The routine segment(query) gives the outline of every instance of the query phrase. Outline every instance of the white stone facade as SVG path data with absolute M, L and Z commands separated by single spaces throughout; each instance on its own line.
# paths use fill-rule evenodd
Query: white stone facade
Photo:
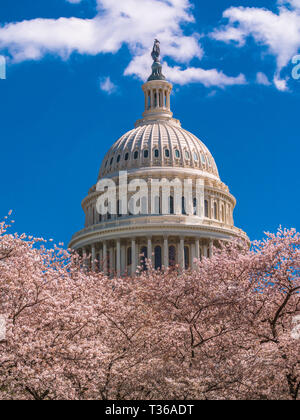
M 174 119 L 170 107 L 171 84 L 163 80 L 152 80 L 142 85 L 145 96 L 145 110 L 142 120 L 137 121 L 134 129 L 120 138 L 107 153 L 101 166 L 98 179 L 109 178 L 118 183 L 119 171 L 128 171 L 128 181 L 138 178 L 146 181 L 150 187 L 151 180 L 164 178 L 171 181 L 177 178 L 183 181 L 187 179 L 201 179 L 204 184 L 204 218 L 196 215 L 176 214 L 160 214 L 161 210 L 154 214 L 151 210 L 149 201 L 147 214 L 137 216 L 131 215 L 112 215 L 100 216 L 96 210 L 96 202 L 100 193 L 96 191 L 96 184 L 91 188 L 82 205 L 86 217 L 85 228 L 74 235 L 69 246 L 84 256 L 91 269 L 100 270 L 112 275 L 135 275 L 138 266 L 144 266 L 144 258 L 151 258 L 154 266 L 160 268 L 178 265 L 181 269 L 194 267 L 194 260 L 212 255 L 213 245 L 217 246 L 220 241 L 227 241 L 235 237 L 249 242 L 247 235 L 241 230 L 234 226 L 233 213 L 236 203 L 228 188 L 220 179 L 215 161 L 208 149 L 198 138 L 182 128 L 180 122 Z

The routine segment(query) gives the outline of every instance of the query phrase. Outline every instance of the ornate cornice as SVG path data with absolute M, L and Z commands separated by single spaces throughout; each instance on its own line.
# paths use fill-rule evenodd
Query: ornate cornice
M 88 243 L 99 242 L 102 240 L 107 240 L 125 237 L 129 239 L 136 236 L 145 234 L 146 231 L 149 235 L 162 236 L 167 233 L 173 236 L 177 236 L 185 232 L 186 235 L 197 236 L 204 238 L 211 234 L 217 235 L 217 239 L 222 239 L 220 235 L 228 238 L 233 237 L 241 238 L 249 242 L 247 235 L 241 230 L 233 226 L 231 227 L 220 224 L 220 227 L 209 222 L 201 225 L 181 224 L 173 222 L 169 224 L 157 223 L 133 225 L 129 224 L 126 226 L 115 226 L 107 227 L 103 229 L 101 225 L 96 225 L 91 228 L 84 229 L 73 236 L 69 246 L 71 248 L 76 248 L 83 246 L 82 242 Z

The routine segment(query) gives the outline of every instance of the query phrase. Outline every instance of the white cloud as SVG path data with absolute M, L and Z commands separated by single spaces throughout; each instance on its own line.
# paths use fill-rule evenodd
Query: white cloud
M 295 9 L 300 9 L 300 0 L 279 0 L 276 2 L 280 5 L 283 5 L 290 6 Z
M 111 80 L 109 76 L 108 77 L 102 78 L 100 82 L 100 89 L 110 95 L 116 92 L 117 91 L 117 87 Z
M 276 76 L 274 78 L 274 83 L 277 89 L 281 91 L 286 91 L 288 90 L 287 81 L 288 80 L 285 80 L 281 79 Z
M 168 80 L 179 85 L 183 85 L 191 83 L 200 83 L 207 87 L 216 86 L 222 88 L 233 85 L 243 85 L 247 83 L 244 75 L 241 74 L 235 77 L 227 76 L 223 72 L 216 69 L 210 69 L 206 70 L 199 67 L 189 67 L 185 68 L 176 65 L 172 67 L 167 64 L 167 62 L 162 62 L 163 66 L 163 72 Z M 142 54 L 136 55 L 132 60 L 126 69 L 124 75 L 135 75 L 142 79 L 145 79 L 145 75 L 149 76 L 152 60 L 148 49 Z
M 270 86 L 271 84 L 271 83 L 265 73 L 261 72 L 258 72 L 256 76 L 256 83 L 262 85 L 266 86 Z
M 166 62 L 163 65 L 163 72 L 168 80 L 179 85 L 183 85 L 191 83 L 201 83 L 206 87 L 217 86 L 222 88 L 233 85 L 243 85 L 247 83 L 244 75 L 241 74 L 236 77 L 231 77 L 226 75 L 221 71 L 214 69 L 205 70 L 205 69 L 194 67 L 183 68 L 179 66 L 170 67 Z M 144 74 L 149 74 L 149 70 L 151 65 L 151 58 L 147 52 L 146 54 L 135 57 L 125 71 L 125 75 L 137 75 L 142 79 Z
M 222 16 L 229 21 L 226 25 L 216 30 L 211 35 L 214 39 L 226 42 L 236 42 L 239 47 L 245 46 L 248 37 L 252 36 L 258 45 L 265 46 L 270 54 L 275 56 L 277 65 L 274 81 L 275 86 L 281 90 L 287 90 L 287 85 L 286 80 L 281 80 L 280 76 L 282 69 L 288 65 L 291 59 L 300 50 L 300 0 L 279 0 L 277 13 L 262 8 L 248 7 L 232 7 L 226 10 Z
M 143 79 L 149 76 L 151 61 L 149 52 L 152 47 L 154 38 L 160 39 L 162 46 L 162 53 L 181 65 L 189 66 L 189 62 L 194 58 L 202 59 L 204 52 L 199 42 L 200 35 L 196 32 L 185 36 L 184 29 L 185 25 L 194 22 L 190 0 L 97 0 L 98 14 L 92 19 L 69 18 L 49 19 L 43 19 L 39 18 L 5 25 L 0 28 L 0 49 L 7 50 L 15 63 L 26 60 L 40 60 L 47 54 L 55 54 L 66 60 L 74 51 L 83 54 L 96 55 L 102 53 L 116 53 L 124 44 L 128 47 L 132 55 L 132 60 L 124 74 L 133 74 Z M 200 82 L 207 86 L 213 85 L 222 87 L 242 81 L 242 77 L 235 78 L 229 77 L 214 69 L 206 70 L 199 68 L 188 68 L 183 71 L 180 67 L 168 68 L 168 72 L 176 83 Z M 78 4 L 76 0 L 70 1 Z
M 93 19 L 65 18 L 56 19 L 37 19 L 9 24 L 0 29 L 0 48 L 8 48 L 14 60 L 22 60 L 42 57 L 48 52 L 57 54 L 64 57 L 75 51 L 89 54 L 114 53 L 120 49 L 123 44 L 127 44 L 134 55 L 152 47 L 153 39 L 158 36 L 164 44 L 164 53 L 179 61 L 186 62 L 195 57 L 201 57 L 203 52 L 197 38 L 197 34 L 193 34 L 188 37 L 184 36 L 181 24 L 193 22 L 194 18 L 190 12 L 190 4 L 188 0 L 105 0 L 98 0 L 98 15 Z
M 245 76 L 241 74 L 236 77 L 231 77 L 226 75 L 221 71 L 214 69 L 204 70 L 206 69 L 192 67 L 185 69 L 183 69 L 177 66 L 173 67 L 165 66 L 168 79 L 179 85 L 184 85 L 190 83 L 200 83 L 207 87 L 218 86 L 223 88 L 227 86 L 236 85 L 242 85 L 246 84 Z

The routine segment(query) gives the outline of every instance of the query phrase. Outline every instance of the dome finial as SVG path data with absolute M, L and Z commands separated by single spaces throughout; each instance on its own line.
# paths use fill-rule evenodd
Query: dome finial
M 149 76 L 148 81 L 155 80 L 166 80 L 165 76 L 162 73 L 162 66 L 160 62 L 160 41 L 156 39 L 155 38 L 154 43 L 153 49 L 151 55 L 151 56 L 154 62 L 152 66 L 152 73 L 150 77 Z
M 153 49 L 151 55 L 151 56 L 154 62 L 159 62 L 160 52 L 160 41 L 156 39 L 155 38 L 154 43 Z

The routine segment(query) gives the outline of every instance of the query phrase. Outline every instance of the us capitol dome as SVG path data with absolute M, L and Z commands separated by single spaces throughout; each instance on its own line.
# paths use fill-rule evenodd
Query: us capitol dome
M 194 135 L 182 128 L 179 120 L 173 118 L 170 103 L 172 84 L 167 81 L 162 73 L 162 67 L 159 61 L 159 43 L 156 39 L 152 54 L 153 60 L 152 73 L 148 80 L 142 87 L 145 97 L 145 110 L 142 118 L 136 122 L 135 128 L 122 136 L 108 151 L 102 163 L 97 181 L 107 178 L 113 180 L 118 185 L 120 171 L 127 171 L 128 183 L 134 179 L 145 180 L 148 185 L 155 180 L 167 179 L 171 182 L 175 179 L 201 181 L 204 187 L 204 206 L 202 214 L 186 212 L 182 197 L 182 212 L 174 211 L 174 197 L 170 197 L 170 211 L 166 214 L 162 212 L 162 190 L 160 189 L 155 213 L 152 211 L 151 200 L 147 203 L 148 211 L 138 215 L 120 213 L 120 209 L 114 214 L 100 215 L 95 207 L 100 194 L 94 184 L 81 204 L 85 215 L 85 227 L 73 236 L 69 246 L 80 254 L 92 270 L 102 271 L 106 274 L 122 276 L 127 275 L 134 275 L 139 267 L 145 268 L 145 261 L 149 258 L 156 269 L 178 266 L 184 269 L 193 268 L 195 259 L 212 256 L 213 247 L 219 245 L 221 241 L 229 241 L 237 237 L 249 243 L 247 235 L 241 230 L 234 226 L 233 213 L 236 203 L 227 186 L 221 181 L 216 163 L 208 148 Z

